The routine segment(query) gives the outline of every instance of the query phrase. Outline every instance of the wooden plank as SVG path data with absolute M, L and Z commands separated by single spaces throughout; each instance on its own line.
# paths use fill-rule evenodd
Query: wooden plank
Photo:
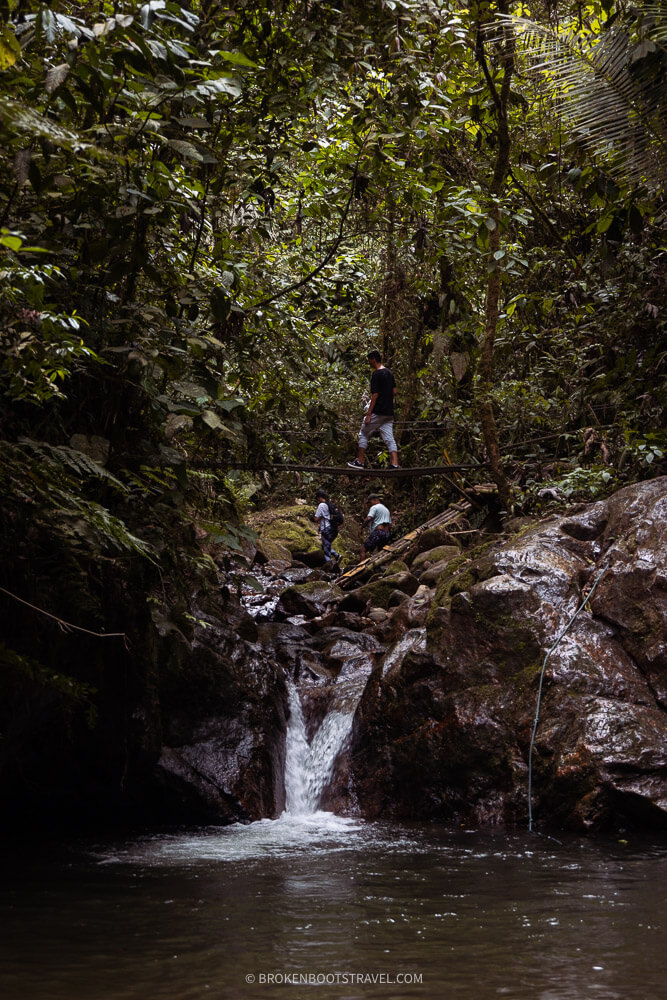
M 369 570 L 373 570 L 394 558 L 409 547 L 416 538 L 430 528 L 456 523 L 472 510 L 472 504 L 465 501 L 459 501 L 399 539 L 386 546 L 379 552 L 373 554 L 362 561 L 352 569 L 336 578 L 336 585 L 344 589 L 359 582 L 358 578 Z
M 485 465 L 442 465 L 426 467 L 412 467 L 395 469 L 383 468 L 369 468 L 357 469 L 346 465 L 342 466 L 311 465 L 292 463 L 267 463 L 263 465 L 254 465 L 247 463 L 233 463 L 228 463 L 229 468 L 245 469 L 251 471 L 295 471 L 314 472 L 326 475 L 345 475 L 372 478 L 412 478 L 430 475 L 442 475 L 446 476 L 448 472 L 475 469 L 483 470 Z

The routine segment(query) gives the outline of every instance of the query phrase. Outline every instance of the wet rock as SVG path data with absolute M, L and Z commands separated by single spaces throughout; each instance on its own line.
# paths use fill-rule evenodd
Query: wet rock
M 291 560 L 288 559 L 284 560 L 271 560 L 264 565 L 265 571 L 276 577 L 280 577 L 293 565 Z
M 377 578 L 345 595 L 339 605 L 341 610 L 362 610 L 367 606 L 387 608 L 392 595 L 396 590 L 409 595 L 414 594 L 418 588 L 419 582 L 412 574 L 406 571 Z
M 659 487 L 664 479 L 643 485 L 640 506 L 638 497 L 631 506 L 623 503 L 625 490 L 612 497 L 609 503 L 610 516 L 601 540 L 602 546 L 608 546 L 609 569 L 592 598 L 591 607 L 596 615 L 611 624 L 624 648 L 639 666 L 663 708 L 667 707 L 667 569 L 665 557 L 667 550 L 667 496 Z M 656 553 L 662 552 L 663 559 L 656 559 Z
M 293 584 L 306 582 L 313 577 L 313 570 L 298 562 L 292 562 L 291 566 L 280 573 L 280 580 Z
M 347 612 L 337 612 L 335 620 L 336 626 L 362 634 L 369 627 L 369 620 L 367 617 Z
M 187 822 L 226 822 L 243 821 L 278 815 L 284 805 L 283 768 L 286 719 L 285 674 L 281 667 L 271 664 L 259 650 L 240 639 L 221 610 L 207 602 L 199 606 L 186 669 L 164 662 L 160 696 L 162 717 L 161 750 L 153 771 L 153 784 L 150 791 L 156 813 Z M 257 640 L 261 631 L 255 624 Z
M 458 560 L 445 571 L 426 619 L 425 635 L 406 649 L 408 600 L 377 628 L 380 640 L 394 639 L 380 667 L 372 673 L 357 710 L 350 749 L 339 762 L 330 795 L 344 810 L 358 808 L 366 817 L 437 818 L 459 823 L 528 823 L 527 776 L 530 743 L 542 667 L 545 675 L 533 756 L 533 811 L 537 826 L 565 828 L 581 832 L 627 828 L 667 829 L 667 477 L 623 489 L 607 500 L 523 528 L 520 535 Z M 585 598 L 595 582 L 597 587 L 586 605 Z
M 444 572 L 447 570 L 448 566 L 454 557 L 452 556 L 429 566 L 418 574 L 419 584 L 430 585 L 436 584 Z M 458 552 L 456 559 L 460 554 Z
M 404 602 L 408 600 L 408 594 L 400 590 L 394 590 L 389 596 L 387 607 L 389 608 L 393 608 L 397 607 Z
M 359 632 L 340 627 L 332 627 L 322 631 L 314 640 L 314 645 L 319 649 L 327 653 L 334 647 L 342 642 L 351 644 L 355 649 L 367 652 L 374 652 L 378 650 L 380 645 L 375 637 L 367 632 Z
M 383 620 L 378 623 L 376 633 L 383 644 L 393 643 L 399 640 L 407 631 L 424 625 L 430 608 L 430 602 L 434 592 L 427 587 L 421 586 L 416 593 L 402 602 Z
M 310 581 L 300 584 L 296 584 L 288 588 L 281 594 L 278 604 L 279 609 L 289 614 L 301 614 L 311 618 L 320 615 L 325 608 L 339 601 L 342 597 L 342 592 L 337 588 L 326 581 Z
M 348 613 L 362 612 L 372 601 L 372 596 L 364 590 L 367 585 L 364 585 L 349 592 L 344 597 L 338 606 L 340 611 Z
M 286 568 L 291 564 L 292 556 L 290 550 L 279 542 L 268 538 L 259 538 L 257 545 L 257 549 L 255 558 L 258 563 L 263 564 L 284 564 Z
M 411 545 L 405 557 L 409 565 L 419 554 L 433 549 L 440 546 L 450 546 L 454 544 L 452 537 L 449 532 L 448 528 L 444 526 L 435 526 L 422 531 Z
M 310 621 L 308 624 L 312 634 L 318 631 L 334 628 L 350 630 L 362 634 L 370 623 L 369 619 L 352 611 L 340 611 L 340 605 L 335 609 L 331 610 L 321 616 Z
M 442 565 L 443 569 L 453 559 L 461 556 L 461 550 L 458 546 L 452 545 L 441 545 L 431 549 L 427 550 L 418 554 L 412 562 L 411 567 L 413 573 L 419 577 L 427 570 L 437 564 Z

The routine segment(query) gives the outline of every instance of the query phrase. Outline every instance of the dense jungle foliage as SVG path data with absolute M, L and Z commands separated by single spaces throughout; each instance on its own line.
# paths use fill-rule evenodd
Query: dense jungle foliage
M 467 482 L 496 481 L 505 511 L 532 512 L 554 500 L 591 499 L 665 469 L 665 216 L 667 9 L 664 3 L 538 0 L 533 5 L 447 0 L 272 0 L 43 3 L 0 0 L 0 461 L 3 613 L 12 621 L 1 649 L 6 671 L 40 687 L 46 705 L 70 695 L 93 713 L 96 676 L 66 677 L 53 667 L 54 648 L 67 659 L 71 642 L 6 591 L 92 631 L 127 633 L 141 592 L 157 623 L 181 607 L 180 627 L 187 631 L 187 594 L 206 581 L 217 584 L 211 546 L 239 548 L 244 540 L 243 510 L 295 489 L 294 480 L 266 471 L 275 462 L 340 464 L 354 455 L 368 379 L 366 352 L 379 347 L 399 384 L 397 425 L 402 465 L 470 464 Z M 413 524 L 442 508 L 454 494 L 446 481 L 433 477 L 392 487 L 396 506 L 409 505 Z M 27 656 L 25 634 L 45 629 Z M 318 480 L 307 474 L 298 486 L 305 497 Z

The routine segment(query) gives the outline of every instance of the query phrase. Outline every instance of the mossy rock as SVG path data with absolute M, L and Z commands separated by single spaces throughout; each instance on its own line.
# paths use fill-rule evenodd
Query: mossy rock
M 388 602 L 388 608 L 393 608 L 397 607 L 404 602 L 408 600 L 409 595 L 403 591 L 396 589 L 390 594 Z
M 361 611 L 369 604 L 373 607 L 386 609 L 391 595 L 396 588 L 394 583 L 381 579 L 376 579 L 352 591 L 344 597 L 339 606 L 340 610 L 352 610 Z
M 436 585 L 442 576 L 447 570 L 451 559 L 445 559 L 432 565 L 428 565 L 423 571 L 417 573 L 420 583 L 430 586 Z
M 257 550 L 266 562 L 291 562 L 292 558 L 290 550 L 279 542 L 268 538 L 260 538 L 257 543 Z M 262 560 L 257 559 L 258 563 Z
M 310 521 L 306 508 L 300 506 L 295 508 L 283 509 L 275 512 L 276 516 L 261 528 L 260 535 L 260 542 L 265 540 L 276 543 L 289 551 L 291 557 L 312 566 L 320 565 L 324 560 L 322 552 L 320 538 L 315 526 L 314 522 Z
M 409 567 L 407 563 L 399 559 L 396 559 L 383 568 L 384 573 L 393 575 L 399 573 L 404 573 L 409 571 Z
M 406 556 L 408 563 L 421 553 L 439 546 L 448 545 L 452 544 L 451 535 L 447 526 L 444 525 L 440 526 L 435 526 L 425 529 L 414 541 L 411 545 Z
M 412 563 L 412 570 L 416 575 L 437 563 L 441 563 L 445 564 L 461 555 L 461 551 L 459 547 L 455 545 L 441 545 L 420 553 L 415 557 Z
M 489 550 L 498 543 L 494 538 L 448 562 L 443 572 L 436 583 L 436 591 L 433 602 L 434 606 L 448 607 L 453 595 L 467 591 L 477 583 L 495 575 L 493 559 Z
M 384 582 L 393 584 L 393 588 L 411 596 L 416 592 L 419 586 L 419 582 L 415 576 L 408 571 L 405 571 L 397 573 L 391 574 L 384 577 Z
M 462 556 L 449 562 L 440 576 L 436 583 L 436 590 L 433 601 L 433 606 L 449 606 L 452 594 L 467 590 L 477 582 L 477 578 L 474 567 L 467 556 Z
M 408 572 L 403 572 L 373 580 L 351 592 L 345 597 L 339 606 L 343 610 L 360 610 L 369 604 L 373 607 L 387 609 L 393 594 L 398 591 L 409 596 L 415 593 L 419 585 L 417 579 Z

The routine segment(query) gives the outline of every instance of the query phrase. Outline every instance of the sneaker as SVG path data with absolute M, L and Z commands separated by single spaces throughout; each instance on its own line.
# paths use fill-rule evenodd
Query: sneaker
M 396 465 L 390 464 L 389 468 L 392 470 L 397 470 L 401 469 L 401 466 L 400 465 Z
M 354 460 L 347 463 L 348 467 L 359 469 L 363 469 L 364 467 L 363 463 L 359 463 L 358 459 L 354 459 Z

